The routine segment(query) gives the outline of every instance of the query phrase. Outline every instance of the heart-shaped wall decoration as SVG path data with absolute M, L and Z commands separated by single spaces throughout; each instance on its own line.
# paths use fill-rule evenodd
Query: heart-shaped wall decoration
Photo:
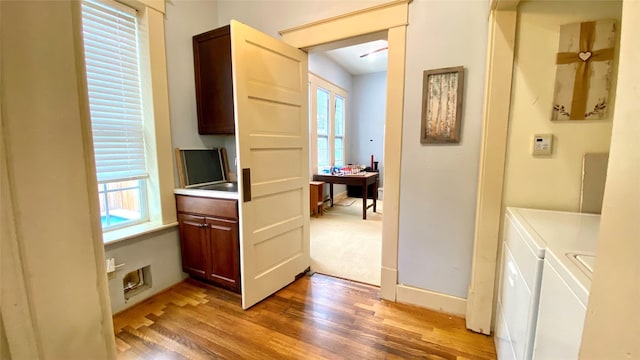
M 588 51 L 584 51 L 586 52 L 580 52 L 578 55 L 578 56 L 581 60 L 585 62 L 592 56 L 592 52 Z

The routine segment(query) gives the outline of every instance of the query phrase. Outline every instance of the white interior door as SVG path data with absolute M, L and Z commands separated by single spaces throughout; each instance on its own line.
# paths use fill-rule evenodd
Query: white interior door
M 239 203 L 240 221 L 240 244 L 242 296 L 242 305 L 244 309 L 248 308 L 294 281 L 296 276 L 310 266 L 309 244 L 308 103 L 308 69 L 306 53 L 236 21 L 231 21 L 231 35 L 235 109 L 236 143 L 238 151 L 238 180 L 241 191 Z

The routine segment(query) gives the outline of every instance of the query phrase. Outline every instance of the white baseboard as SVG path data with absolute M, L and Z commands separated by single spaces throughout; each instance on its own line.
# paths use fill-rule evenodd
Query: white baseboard
M 381 269 L 381 278 L 380 297 L 386 300 L 395 302 L 396 300 L 397 274 L 397 270 L 389 268 L 383 267 Z
M 348 197 L 346 191 L 342 191 L 344 192 L 336 193 L 335 193 L 333 198 L 334 204 Z M 325 200 L 324 198 L 323 208 L 329 207 L 331 206 L 330 203 L 328 195 Z
M 454 315 L 464 318 L 466 314 L 466 299 L 444 294 L 409 286 L 399 284 L 396 288 L 398 302 L 406 303 L 419 306 L 443 313 Z
M 488 314 L 483 310 L 492 305 L 479 304 L 477 294 L 470 286 L 468 290 L 468 295 L 466 315 L 466 326 L 469 330 L 487 335 L 490 335 L 495 325 L 491 322 L 495 321 L 496 312 L 495 303 L 492 308 L 493 309 L 492 313 Z
M 335 194 L 334 195 L 334 203 L 339 201 L 348 197 L 346 191 L 342 192 L 339 193 Z

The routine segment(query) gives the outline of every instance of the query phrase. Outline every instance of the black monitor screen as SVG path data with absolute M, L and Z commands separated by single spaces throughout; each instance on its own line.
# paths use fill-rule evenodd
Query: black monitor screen
M 186 187 L 190 187 L 226 181 L 223 169 L 221 153 L 216 147 L 212 149 L 208 149 L 180 150 L 182 159 L 182 164 Z

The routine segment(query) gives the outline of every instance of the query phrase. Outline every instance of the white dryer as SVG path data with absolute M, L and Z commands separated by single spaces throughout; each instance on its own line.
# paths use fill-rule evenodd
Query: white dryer
M 494 339 L 499 359 L 515 359 L 519 360 L 536 358 L 547 359 L 546 354 L 553 354 L 557 345 L 550 340 L 557 335 L 569 341 L 571 334 L 553 334 L 553 313 L 559 309 L 539 311 L 541 296 L 545 297 L 544 305 L 545 309 L 554 303 L 557 296 L 563 296 L 555 291 L 553 285 L 548 285 L 541 295 L 543 276 L 551 266 L 566 269 L 567 264 L 574 264 L 579 258 L 565 256 L 566 253 L 595 255 L 595 244 L 597 237 L 600 216 L 580 213 L 507 207 L 505 215 L 502 257 L 501 258 Z M 575 322 L 570 328 L 581 333 L 583 324 Z M 586 304 L 587 290 L 580 293 Z M 549 258 L 549 249 L 555 250 L 553 259 Z M 573 308 L 561 310 L 569 313 L 576 306 L 566 305 Z M 573 287 L 584 290 L 584 284 Z M 534 356 L 534 343 L 537 351 Z
M 504 360 L 519 359 L 530 359 L 533 349 L 540 287 L 546 243 L 529 224 L 527 218 L 536 215 L 536 210 L 508 207 L 506 211 L 503 229 L 503 240 L 497 301 L 494 338 L 498 359 Z

